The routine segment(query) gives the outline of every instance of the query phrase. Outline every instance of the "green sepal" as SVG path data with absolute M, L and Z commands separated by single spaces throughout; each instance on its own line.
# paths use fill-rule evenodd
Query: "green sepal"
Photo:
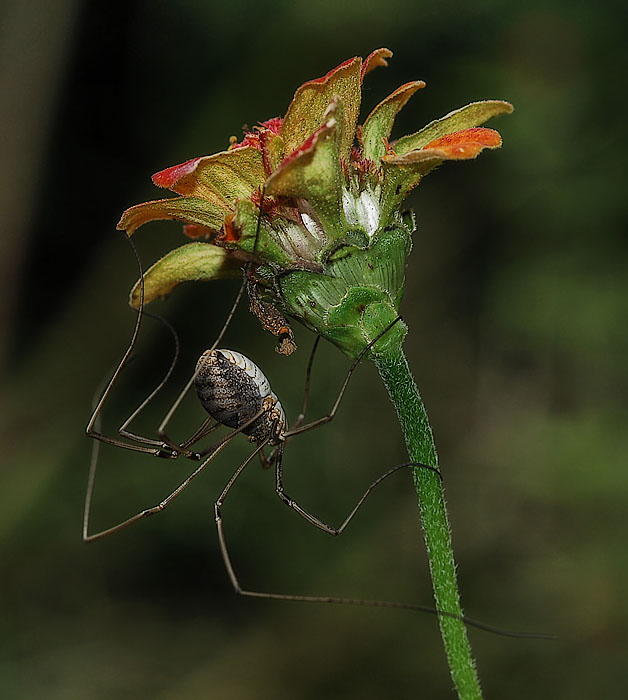
M 325 337 L 339 347 L 354 360 L 377 334 L 376 332 L 371 338 L 365 334 L 365 330 L 362 324 L 362 319 L 366 311 L 372 306 L 385 307 L 389 309 L 393 321 L 397 314 L 390 297 L 384 291 L 369 287 L 351 287 L 344 296 L 340 304 L 329 311 L 327 318 L 327 326 L 324 333 Z
M 237 259 L 229 251 L 204 242 L 196 242 L 182 246 L 171 251 L 159 260 L 144 273 L 144 297 L 143 301 L 145 305 L 157 298 L 166 296 L 179 284 L 189 281 L 209 281 L 218 279 L 235 278 L 241 275 L 242 262 Z M 141 284 L 139 279 L 130 292 L 129 303 L 133 308 L 139 309 L 141 301 Z
M 443 117 L 433 121 L 414 134 L 402 137 L 392 144 L 393 150 L 400 156 L 414 150 L 423 148 L 436 139 L 451 133 L 482 125 L 491 118 L 499 115 L 512 113 L 514 108 L 510 103 L 500 100 L 486 100 L 472 103 L 449 113 Z
M 351 358 L 357 357 L 372 337 L 366 337 L 360 318 L 371 304 L 382 304 L 391 309 L 394 319 L 404 292 L 406 259 L 411 247 L 410 233 L 405 227 L 400 226 L 384 230 L 376 236 L 368 249 L 351 248 L 350 254 L 330 261 L 325 267 L 322 274 L 305 271 L 295 271 L 279 277 L 279 286 L 284 308 L 288 313 L 336 345 Z
M 368 236 L 364 230 L 359 228 L 354 228 L 341 237 L 332 241 L 323 248 L 319 254 L 319 258 L 324 265 L 351 254 L 353 249 L 365 250 L 369 247 L 370 241 Z
M 442 156 L 429 151 L 423 152 L 417 151 L 412 153 L 414 157 L 406 162 L 401 162 L 384 157 L 381 161 L 383 175 L 382 180 L 382 190 L 380 215 L 381 221 L 385 221 L 394 216 L 395 212 L 406 198 L 411 190 L 416 187 L 422 178 L 432 170 L 443 162 Z
M 408 331 L 408 327 L 402 320 L 396 321 L 398 317 L 398 310 L 385 303 L 375 302 L 368 305 L 362 314 L 360 324 L 365 342 L 370 342 L 379 335 L 384 333 L 374 344 L 369 351 L 370 356 L 375 356 L 387 353 L 392 349 L 401 345 Z M 392 327 L 386 330 L 393 323 Z

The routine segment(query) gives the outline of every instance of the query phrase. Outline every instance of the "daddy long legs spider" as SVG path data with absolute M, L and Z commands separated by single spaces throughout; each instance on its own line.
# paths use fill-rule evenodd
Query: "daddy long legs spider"
M 417 604 L 323 596 L 298 595 L 248 590 L 241 586 L 228 549 L 223 523 L 223 506 L 234 485 L 257 455 L 265 467 L 274 467 L 275 491 L 282 502 L 313 526 L 333 536 L 341 535 L 373 490 L 391 475 L 403 469 L 419 468 L 434 472 L 434 478 L 442 478 L 439 470 L 431 465 L 409 462 L 391 468 L 371 483 L 338 527 L 331 526 L 307 510 L 287 494 L 284 488 L 282 467 L 286 443 L 292 438 L 331 422 L 336 415 L 350 380 L 359 363 L 373 346 L 400 318 L 395 320 L 367 345 L 350 366 L 329 413 L 310 422 L 305 422 L 313 361 L 320 337 L 316 339 L 307 367 L 303 408 L 293 425 L 289 427 L 283 407 L 260 368 L 240 352 L 218 348 L 239 303 L 247 282 L 247 274 L 222 329 L 213 345 L 201 355 L 195 370 L 159 425 L 156 438 L 142 436 L 128 430 L 130 424 L 146 407 L 169 380 L 178 356 L 178 339 L 172 327 L 165 323 L 176 339 L 174 358 L 161 382 L 118 429 L 119 437 L 111 437 L 99 431 L 103 407 L 120 375 L 129 362 L 137 343 L 143 314 L 143 273 L 140 258 L 129 237 L 140 271 L 141 303 L 130 343 L 96 404 L 86 430 L 88 436 L 95 439 L 85 500 L 83 535 L 84 542 L 95 541 L 120 531 L 136 522 L 162 511 L 194 481 L 239 432 L 245 435 L 256 447 L 235 470 L 214 504 L 214 514 L 222 559 L 233 589 L 238 595 L 266 599 L 343 604 L 404 609 L 457 619 L 469 626 L 503 636 L 538 638 L 551 638 L 550 635 L 506 631 L 444 610 Z M 100 442 L 117 447 L 166 459 L 185 458 L 200 463 L 173 491 L 157 504 L 99 532 L 89 533 L 89 521 Z M 192 387 L 209 416 L 191 436 L 180 444 L 170 440 L 166 431 L 171 418 Z M 190 449 L 220 426 L 232 428 L 231 432 L 208 447 L 195 451 Z M 268 458 L 263 454 L 266 446 L 272 449 Z

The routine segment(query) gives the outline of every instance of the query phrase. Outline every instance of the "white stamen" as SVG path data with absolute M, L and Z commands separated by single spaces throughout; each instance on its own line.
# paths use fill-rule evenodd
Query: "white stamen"
M 368 190 L 363 190 L 356 202 L 356 208 L 359 220 L 369 236 L 373 236 L 379 227 L 379 202 L 374 193 Z
M 301 212 L 301 218 L 304 225 L 308 232 L 317 237 L 317 238 L 321 238 L 324 234 L 317 222 L 310 216 L 307 213 Z
M 347 190 L 343 190 L 342 195 L 342 201 L 345 217 L 349 225 L 354 226 L 358 224 L 358 218 L 355 206 L 355 200 L 351 194 Z
M 342 198 L 343 210 L 349 226 L 354 226 L 358 225 L 362 227 L 371 238 L 378 229 L 380 212 L 378 193 L 366 188 L 360 192 L 357 198 L 349 191 L 343 189 Z

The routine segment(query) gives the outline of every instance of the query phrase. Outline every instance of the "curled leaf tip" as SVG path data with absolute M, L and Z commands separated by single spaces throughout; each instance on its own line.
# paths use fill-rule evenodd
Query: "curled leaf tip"
M 362 66 L 361 75 L 362 80 L 370 72 L 377 67 L 387 67 L 388 63 L 387 59 L 392 57 L 393 52 L 386 48 L 381 48 L 373 51 L 364 61 Z
M 364 156 L 375 162 L 388 151 L 387 146 L 396 115 L 405 105 L 413 94 L 426 85 L 424 81 L 418 80 L 403 84 L 375 107 L 366 119 L 362 128 L 358 133 L 358 138 L 363 148 Z

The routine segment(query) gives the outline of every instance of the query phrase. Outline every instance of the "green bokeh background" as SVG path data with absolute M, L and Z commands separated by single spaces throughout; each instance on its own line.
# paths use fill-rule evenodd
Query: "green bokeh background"
M 134 321 L 125 297 L 137 274 L 132 254 L 114 227 L 119 213 L 130 204 L 159 196 L 148 176 L 163 167 L 222 149 L 243 124 L 283 114 L 296 87 L 350 57 L 386 45 L 396 53 L 388 67 L 367 79 L 362 115 L 402 82 L 419 78 L 429 83 L 400 114 L 395 134 L 400 136 L 465 103 L 482 98 L 508 98 L 517 112 L 496 122 L 505 147 L 472 163 L 445 164 L 410 197 L 419 221 L 402 312 L 411 329 L 405 347 L 432 419 L 446 485 L 463 601 L 469 615 L 501 627 L 557 632 L 558 643 L 502 639 L 470 631 L 486 698 L 622 698 L 626 696 L 627 607 L 628 297 L 625 172 L 626 46 L 620 3 L 552 2 L 282 2 L 263 4 L 233 0 L 220 9 L 202 0 L 106 2 L 12 0 L 0 10 L 1 94 L 4 165 L 0 172 L 3 221 L 0 239 L 1 467 L 0 687 L 4 698 L 224 699 L 454 698 L 435 619 L 405 612 L 244 600 L 234 596 L 219 558 L 211 504 L 248 447 L 239 439 L 163 514 L 103 541 L 83 546 L 80 531 L 90 446 L 83 434 L 92 396 L 125 347 Z M 225 526 L 244 585 L 261 590 L 342 595 L 430 603 L 431 593 L 410 478 L 401 474 L 376 493 L 342 538 L 332 539 L 302 522 L 274 496 L 272 475 L 253 465 L 225 506 Z M 339 523 L 369 480 L 405 458 L 399 426 L 372 366 L 357 372 L 336 421 L 289 444 L 285 466 L 288 491 L 326 519 Z M 188 466 L 103 448 L 94 507 L 94 527 L 104 527 L 158 501 L 181 480 Z M 179 330 L 184 354 L 174 383 L 137 427 L 154 427 L 197 357 L 217 334 L 238 284 L 221 282 L 178 289 L 160 308 Z M 273 353 L 274 342 L 242 307 L 224 343 L 260 363 L 291 417 L 298 414 L 311 336 L 297 328 L 300 352 L 287 359 Z M 146 323 L 138 356 L 104 414 L 110 432 L 153 386 L 170 359 L 171 340 L 158 325 Z M 327 412 L 349 363 L 328 346 L 316 361 L 311 416 Z M 183 240 L 178 224 L 162 223 L 140 231 L 136 239 L 146 263 Z M 190 401 L 172 431 L 183 437 L 199 420 L 198 408 Z

